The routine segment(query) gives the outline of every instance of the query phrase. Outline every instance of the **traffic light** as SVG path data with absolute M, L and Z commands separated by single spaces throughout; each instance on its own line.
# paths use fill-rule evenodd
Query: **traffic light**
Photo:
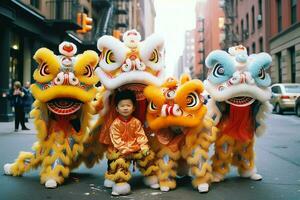
M 91 31 L 92 27 L 92 25 L 93 19 L 87 16 L 87 14 L 83 13 L 77 13 L 77 23 L 82 25 L 82 29 L 78 30 L 77 29 L 77 33 L 81 33 L 83 34 L 87 32 Z

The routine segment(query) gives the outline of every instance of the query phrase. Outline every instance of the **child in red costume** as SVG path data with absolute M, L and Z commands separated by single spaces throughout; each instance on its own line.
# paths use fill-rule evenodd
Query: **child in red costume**
M 152 188 L 159 188 L 158 181 L 156 174 L 157 167 L 154 163 L 154 153 L 149 149 L 147 136 L 146 136 L 141 123 L 138 119 L 132 116 L 135 109 L 136 98 L 134 92 L 129 90 L 124 90 L 115 94 L 115 104 L 118 115 L 109 127 L 109 135 L 108 150 L 106 155 L 108 160 L 108 169 L 105 175 L 105 179 L 104 186 L 108 187 L 112 187 L 112 195 L 125 195 L 131 192 L 130 185 L 127 183 L 131 177 L 129 169 L 132 160 L 137 166 L 145 177 L 145 184 L 150 186 Z

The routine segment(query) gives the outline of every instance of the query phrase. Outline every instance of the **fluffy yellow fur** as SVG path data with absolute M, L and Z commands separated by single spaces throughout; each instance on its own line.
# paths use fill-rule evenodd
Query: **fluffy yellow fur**
M 41 165 L 40 179 L 43 184 L 51 179 L 55 181 L 59 184 L 63 183 L 65 178 L 67 178 L 71 170 L 79 165 L 83 161 L 79 158 L 84 149 L 84 143 L 88 137 L 89 123 L 94 112 L 90 102 L 94 99 L 97 90 L 91 85 L 97 82 L 96 78 L 88 79 L 78 77 L 82 86 L 86 86 L 87 89 L 77 85 L 65 84 L 58 86 L 54 86 L 52 82 L 60 70 L 59 59 L 49 49 L 41 48 L 35 53 L 34 58 L 40 65 L 34 73 L 34 79 L 38 82 L 31 87 L 33 95 L 36 99 L 33 105 L 35 109 L 30 113 L 34 118 L 34 122 L 37 132 L 37 141 L 33 146 L 33 152 L 21 152 L 17 159 L 10 166 L 10 174 L 14 176 L 19 176 L 33 168 L 36 168 Z M 47 103 L 58 98 L 75 99 L 82 103 L 80 109 L 71 116 L 67 116 L 65 124 L 61 124 L 59 116 L 49 111 Z M 80 74 L 80 76 L 84 76 L 87 64 L 93 70 L 98 61 L 98 57 L 96 52 L 88 51 L 77 58 L 76 66 L 74 70 L 74 74 Z M 71 117 L 79 119 L 81 129 L 76 131 L 70 123 Z M 45 88 L 40 85 L 48 84 L 52 87 Z M 46 73 L 41 73 L 40 70 L 45 70 Z M 47 69 L 40 69 L 46 66 Z
M 60 65 L 57 58 L 54 53 L 50 50 L 46 48 L 40 48 L 35 54 L 33 57 L 37 62 L 39 65 L 39 69 L 34 71 L 33 77 L 34 79 L 39 81 L 40 82 L 48 82 L 54 79 L 56 75 L 59 71 Z M 43 76 L 39 73 L 40 69 L 40 68 L 43 63 L 46 63 L 48 67 L 49 73 L 48 75 Z
M 230 169 L 230 164 L 232 164 L 238 167 L 238 170 L 239 174 L 245 173 L 253 170 L 255 166 L 254 162 L 255 154 L 253 149 L 254 145 L 254 139 L 251 140 L 246 142 L 241 142 L 235 141 L 232 137 L 225 135 L 221 135 L 223 136 L 218 137 L 215 144 L 216 152 L 212 159 L 213 161 L 213 171 L 224 177 L 229 171 Z
M 131 174 L 129 170 L 131 160 L 137 162 L 137 166 L 140 170 L 141 173 L 145 176 L 150 176 L 155 175 L 158 169 L 154 162 L 153 163 L 154 157 L 154 153 L 152 150 L 147 156 L 143 156 L 140 152 L 130 154 L 125 156 L 120 154 L 118 151 L 108 151 L 106 154 L 107 158 L 109 161 L 109 165 L 108 170 L 105 174 L 105 178 L 115 182 L 117 183 L 128 182 L 131 177 Z

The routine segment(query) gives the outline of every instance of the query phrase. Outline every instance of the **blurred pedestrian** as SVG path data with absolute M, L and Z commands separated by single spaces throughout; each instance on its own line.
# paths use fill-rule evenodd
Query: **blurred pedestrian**
M 12 88 L 9 94 L 9 98 L 11 102 L 11 104 L 14 108 L 15 114 L 15 132 L 18 131 L 19 126 L 19 122 L 21 124 L 22 128 L 22 130 L 30 130 L 25 125 L 25 119 L 24 104 L 25 100 L 27 97 L 27 93 L 19 81 L 16 81 L 15 80 L 13 90 Z
M 34 100 L 33 96 L 31 92 L 30 87 L 31 83 L 28 81 L 27 80 L 24 86 L 24 89 L 27 95 L 27 96 L 24 100 L 24 106 L 25 118 L 25 122 L 28 122 L 29 116 L 29 114 L 32 109 L 32 104 Z

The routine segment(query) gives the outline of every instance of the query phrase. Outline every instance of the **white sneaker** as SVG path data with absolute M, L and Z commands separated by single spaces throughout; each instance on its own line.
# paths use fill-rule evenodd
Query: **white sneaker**
M 203 184 L 198 185 L 198 191 L 201 193 L 205 193 L 209 191 L 209 185 L 207 183 L 203 183 Z
M 57 182 L 55 180 L 51 179 L 50 179 L 46 181 L 45 186 L 47 188 L 51 188 L 49 189 L 53 188 L 56 188 L 57 186 Z
M 122 182 L 124 183 L 115 183 L 112 187 L 112 192 L 111 194 L 115 196 L 122 195 L 126 195 L 130 193 L 131 192 L 131 188 L 129 184 L 126 182 Z
M 4 170 L 4 174 L 7 175 L 11 175 L 12 173 L 11 172 L 11 168 L 13 164 L 8 163 L 6 164 L 5 164 L 3 168 Z
M 154 176 L 148 176 L 144 177 L 143 181 L 146 186 L 148 186 L 153 189 L 158 189 L 159 187 L 158 180 L 157 176 L 153 175 Z
M 251 174 L 250 179 L 253 180 L 258 181 L 262 180 L 263 177 L 259 174 L 256 174 L 256 173 L 252 175 Z

